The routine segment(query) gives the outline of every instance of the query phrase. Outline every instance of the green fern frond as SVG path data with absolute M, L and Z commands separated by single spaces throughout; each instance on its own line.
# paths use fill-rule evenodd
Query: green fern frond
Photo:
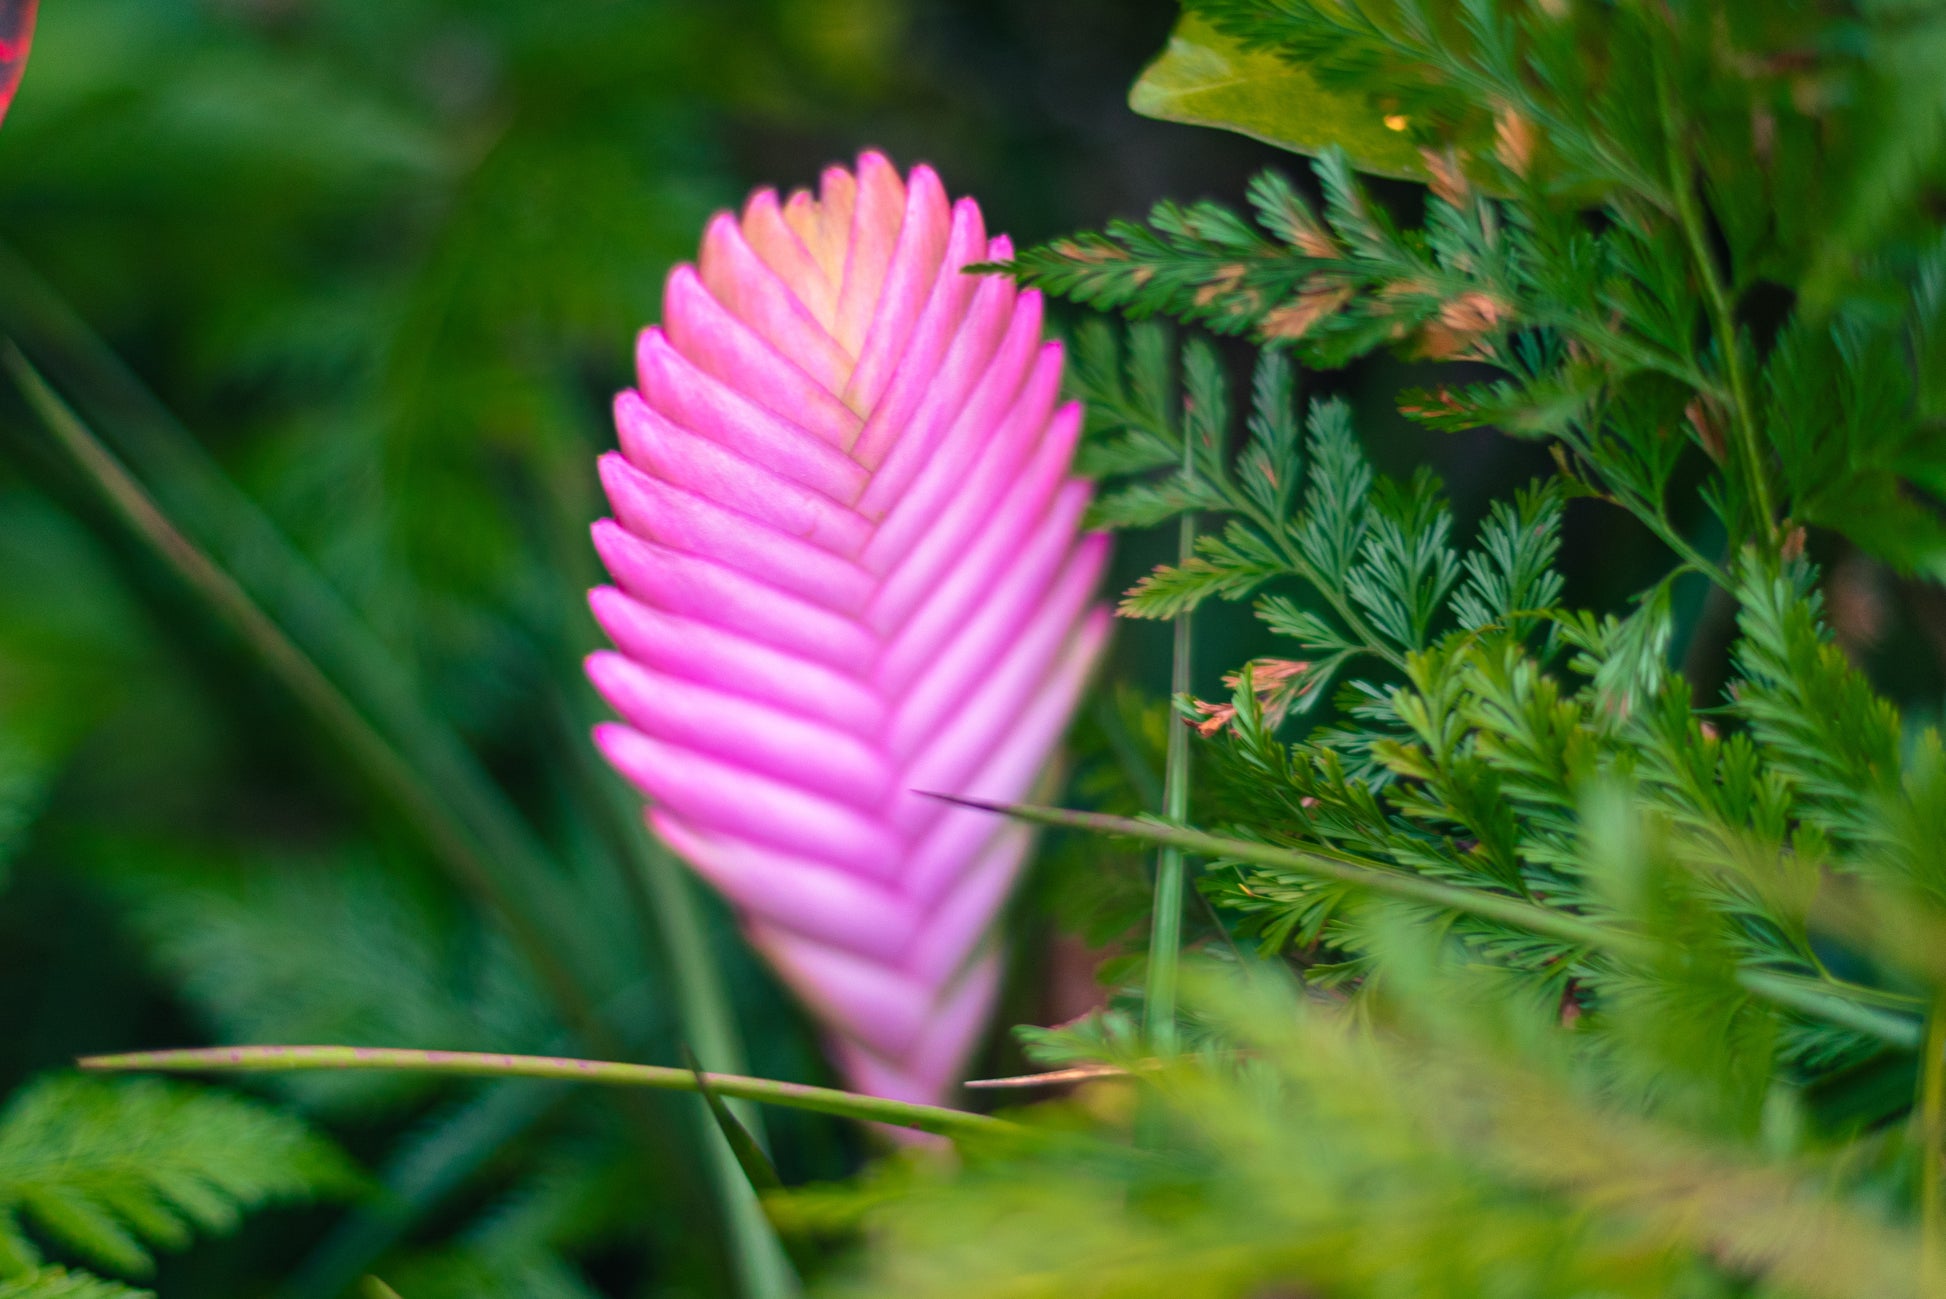
M 234 1230 L 243 1213 L 256 1207 L 345 1195 L 361 1183 L 346 1157 L 299 1121 L 255 1102 L 193 1086 L 151 1080 L 109 1081 L 70 1075 L 50 1075 L 15 1094 L 0 1115 L 0 1269 L 20 1275 L 39 1264 L 39 1252 L 22 1229 L 30 1228 L 99 1266 L 128 1275 L 146 1275 L 153 1267 L 152 1249 L 182 1249 L 197 1232 L 221 1234 Z

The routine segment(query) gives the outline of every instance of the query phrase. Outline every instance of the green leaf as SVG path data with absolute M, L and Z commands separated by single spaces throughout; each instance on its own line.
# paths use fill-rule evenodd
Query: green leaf
M 190 1242 L 192 1230 L 228 1232 L 244 1210 L 272 1203 L 307 1200 L 342 1193 L 359 1180 L 344 1156 L 297 1120 L 256 1103 L 182 1084 L 154 1080 L 114 1081 L 55 1074 L 17 1093 L 0 1118 L 0 1218 L 16 1265 L 35 1262 L 17 1221 L 24 1218 L 74 1252 L 122 1273 L 144 1275 L 153 1267 L 150 1246 L 177 1248 Z
M 684 1062 L 692 1074 L 697 1090 L 756 1197 L 773 1232 L 793 1267 L 801 1274 L 813 1266 L 816 1261 L 786 1234 L 776 1214 L 774 1197 L 785 1190 L 785 1185 L 767 1153 L 724 1101 L 691 1050 L 685 1045 L 682 1050 Z
M 682 1053 L 685 1064 L 694 1078 L 697 1090 L 751 1185 L 760 1195 L 783 1189 L 783 1182 L 766 1153 L 743 1124 L 732 1114 L 691 1051 L 685 1046 Z
M 1407 133 L 1387 128 L 1382 111 L 1364 96 L 1323 89 L 1307 72 L 1270 53 L 1250 51 L 1197 16 L 1186 14 L 1180 19 L 1163 53 L 1147 67 L 1130 92 L 1130 106 L 1137 113 L 1162 120 L 1231 130 L 1284 149 L 1313 156 L 1331 145 L 1342 147 L 1361 171 L 1404 179 L 1424 180 L 1426 171 Z
M 1232 600 L 1241 599 L 1265 581 L 1280 575 L 1280 569 L 1268 557 L 1245 555 L 1216 537 L 1199 538 L 1198 553 L 1175 566 L 1160 566 L 1137 582 L 1125 595 L 1117 610 L 1123 617 L 1169 620 L 1216 596 Z M 1240 539 L 1244 534 L 1234 528 L 1229 535 Z

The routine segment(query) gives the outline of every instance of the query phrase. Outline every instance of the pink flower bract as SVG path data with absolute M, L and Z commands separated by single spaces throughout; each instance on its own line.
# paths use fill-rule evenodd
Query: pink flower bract
M 597 729 L 599 748 L 648 798 L 656 832 L 736 906 L 750 937 L 825 1025 L 833 1052 L 855 1088 L 935 1104 L 950 1094 L 989 1017 L 1001 960 L 992 925 L 1032 842 L 1026 827 L 921 796 L 931 790 L 1012 802 L 1027 794 L 1057 743 L 1107 631 L 1108 614 L 1092 597 L 1106 554 L 1106 538 L 1078 531 L 1090 488 L 1068 474 L 1082 414 L 1058 403 L 1062 350 L 1043 339 L 1040 295 L 961 268 L 1012 255 L 1005 237 L 989 237 L 973 200 L 950 201 L 935 173 L 921 165 L 904 182 L 883 156 L 864 153 L 855 174 L 828 168 L 817 195 L 762 193 L 709 223 L 697 265 L 678 266 L 666 284 L 663 325 L 645 330 L 638 345 L 639 385 L 614 404 L 621 448 L 599 464 L 614 516 L 595 525 L 595 544 L 616 585 L 592 592 L 594 614 L 618 649 L 590 657 L 589 677 L 625 721 Z

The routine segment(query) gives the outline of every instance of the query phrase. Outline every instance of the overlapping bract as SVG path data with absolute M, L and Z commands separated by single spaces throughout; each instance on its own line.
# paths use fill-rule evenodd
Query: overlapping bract
M 937 1103 L 951 1090 L 990 1012 L 1000 965 L 992 924 L 1030 845 L 1026 828 L 924 797 L 919 790 L 1018 800 L 1041 772 L 1105 637 L 1109 616 L 1091 598 L 1106 555 L 1105 537 L 1078 533 L 1090 488 L 1067 473 L 1081 421 L 1078 406 L 1057 407 L 1062 351 L 1043 339 L 1040 295 L 961 268 L 1011 255 L 1005 237 L 989 237 L 973 200 L 950 202 L 936 174 L 922 165 L 905 182 L 883 156 L 865 153 L 855 174 L 828 168 L 818 195 L 765 192 L 709 224 L 697 266 L 679 266 L 666 285 L 663 326 L 644 331 L 638 347 L 639 386 L 615 402 L 621 449 L 600 462 L 614 517 L 595 525 L 595 543 L 616 585 L 592 593 L 594 613 L 618 649 L 590 657 L 590 678 L 626 721 L 596 731 L 601 751 L 651 799 L 650 820 L 663 839 L 736 904 L 751 938 L 827 1026 L 833 1051 L 856 1088 L 902 1099 Z

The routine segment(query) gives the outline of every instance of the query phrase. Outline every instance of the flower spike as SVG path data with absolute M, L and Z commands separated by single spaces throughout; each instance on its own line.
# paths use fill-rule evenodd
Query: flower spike
M 835 1057 L 855 1088 L 897 1100 L 938 1104 L 954 1089 L 991 1012 L 1001 965 L 993 922 L 1032 844 L 1029 828 L 924 796 L 932 791 L 998 802 L 1019 802 L 1044 768 L 1106 638 L 1110 615 L 1093 597 L 1107 554 L 1107 538 L 1078 531 L 1091 489 L 1068 472 L 1082 418 L 1078 405 L 1058 405 L 1061 345 L 1043 340 L 1040 294 L 962 268 L 1012 255 L 969 198 L 953 202 L 928 166 L 903 179 L 881 154 L 866 152 L 854 172 L 826 169 L 817 194 L 764 192 L 708 224 L 697 264 L 678 267 L 667 280 L 662 325 L 643 331 L 637 353 L 639 385 L 615 401 L 620 448 L 599 463 L 614 517 L 595 524 L 594 543 L 615 583 L 592 592 L 592 610 L 617 649 L 590 656 L 589 678 L 624 720 L 596 729 L 601 752 L 650 799 L 649 821 L 666 842 L 733 903 L 750 938 L 822 1022 Z

